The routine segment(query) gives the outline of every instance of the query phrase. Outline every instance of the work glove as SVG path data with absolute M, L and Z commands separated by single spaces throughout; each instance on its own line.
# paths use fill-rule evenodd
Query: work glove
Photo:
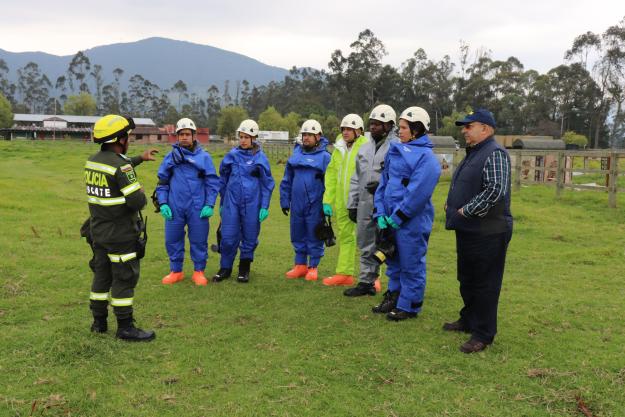
M 290 209 L 285 207 L 286 208 L 282 208 L 282 211 L 285 216 L 288 216 L 289 214 Z
M 173 216 L 172 217 L 172 212 L 170 208 L 167 204 L 163 204 L 161 205 L 160 206 L 160 212 L 162 216 L 165 220 L 172 220 Z
M 368 182 L 365 187 L 370 194 L 374 195 L 376 191 L 379 184 L 379 182 L 377 181 L 371 181 L 373 182 Z
M 348 214 L 349 218 L 353 223 L 357 223 L 357 209 L 353 208 L 349 208 L 351 209 L 348 209 Z
M 200 214 L 200 218 L 210 218 L 213 214 L 213 207 L 209 206 L 204 206 L 201 211 Z
M 382 230 L 387 228 L 388 226 L 385 216 L 381 216 L 377 218 L 377 224 L 378 228 Z
M 323 211 L 325 216 L 332 216 L 333 214 L 332 208 L 330 204 L 323 203 Z
M 269 213 L 269 212 L 267 209 L 263 208 L 261 208 L 259 212 L 259 221 L 262 222 L 268 217 Z
M 394 222 L 390 216 L 386 216 L 386 220 L 387 224 L 391 226 L 394 229 L 398 229 L 401 227 L 396 223 Z

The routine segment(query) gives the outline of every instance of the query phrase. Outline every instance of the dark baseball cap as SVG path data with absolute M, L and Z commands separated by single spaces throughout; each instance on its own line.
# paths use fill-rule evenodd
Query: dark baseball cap
M 457 126 L 462 126 L 473 122 L 477 122 L 485 124 L 490 126 L 496 129 L 496 124 L 495 119 L 492 113 L 485 109 L 478 109 L 468 114 L 461 120 L 456 121 L 455 124 Z

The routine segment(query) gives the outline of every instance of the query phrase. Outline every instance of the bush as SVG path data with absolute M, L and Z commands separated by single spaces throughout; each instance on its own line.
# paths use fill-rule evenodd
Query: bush
M 585 148 L 588 144 L 588 140 L 586 136 L 581 134 L 577 134 L 576 132 L 572 131 L 566 131 L 562 137 L 562 140 L 567 144 L 573 144 L 577 145 L 581 148 Z

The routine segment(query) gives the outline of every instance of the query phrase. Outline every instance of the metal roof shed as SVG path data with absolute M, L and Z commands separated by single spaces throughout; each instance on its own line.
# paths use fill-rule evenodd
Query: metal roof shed
M 55 115 L 33 114 L 23 114 L 15 113 L 13 121 L 17 123 L 41 123 L 47 120 L 64 121 L 68 123 L 79 124 L 93 124 L 103 116 L 86 116 L 64 115 Z M 149 118 L 133 118 L 137 126 L 155 126 L 155 123 Z
M 513 142 L 513 149 L 532 150 L 565 150 L 566 146 L 564 141 L 560 139 L 553 139 L 531 138 L 524 138 L 522 139 L 518 139 Z

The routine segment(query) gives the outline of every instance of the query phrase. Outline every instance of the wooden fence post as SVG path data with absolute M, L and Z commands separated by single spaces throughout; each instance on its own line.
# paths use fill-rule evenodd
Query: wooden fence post
M 609 158 L 608 162 L 609 166 L 608 193 L 608 203 L 610 208 L 616 208 L 616 197 L 618 185 L 618 157 L 615 152 L 611 152 Z
M 558 152 L 558 161 L 556 185 L 556 197 L 560 199 L 562 191 L 563 190 L 566 176 L 566 170 L 565 172 L 566 166 L 566 159 L 563 152 Z
M 450 171 L 450 175 L 453 177 L 455 171 L 461 160 L 460 151 L 461 150 L 455 150 L 452 157 L 452 161 Z
M 515 176 L 513 184 L 513 187 L 514 191 L 519 191 L 521 187 L 522 165 L 522 157 L 521 152 L 517 152 L 515 156 L 515 164 L 514 168 Z

